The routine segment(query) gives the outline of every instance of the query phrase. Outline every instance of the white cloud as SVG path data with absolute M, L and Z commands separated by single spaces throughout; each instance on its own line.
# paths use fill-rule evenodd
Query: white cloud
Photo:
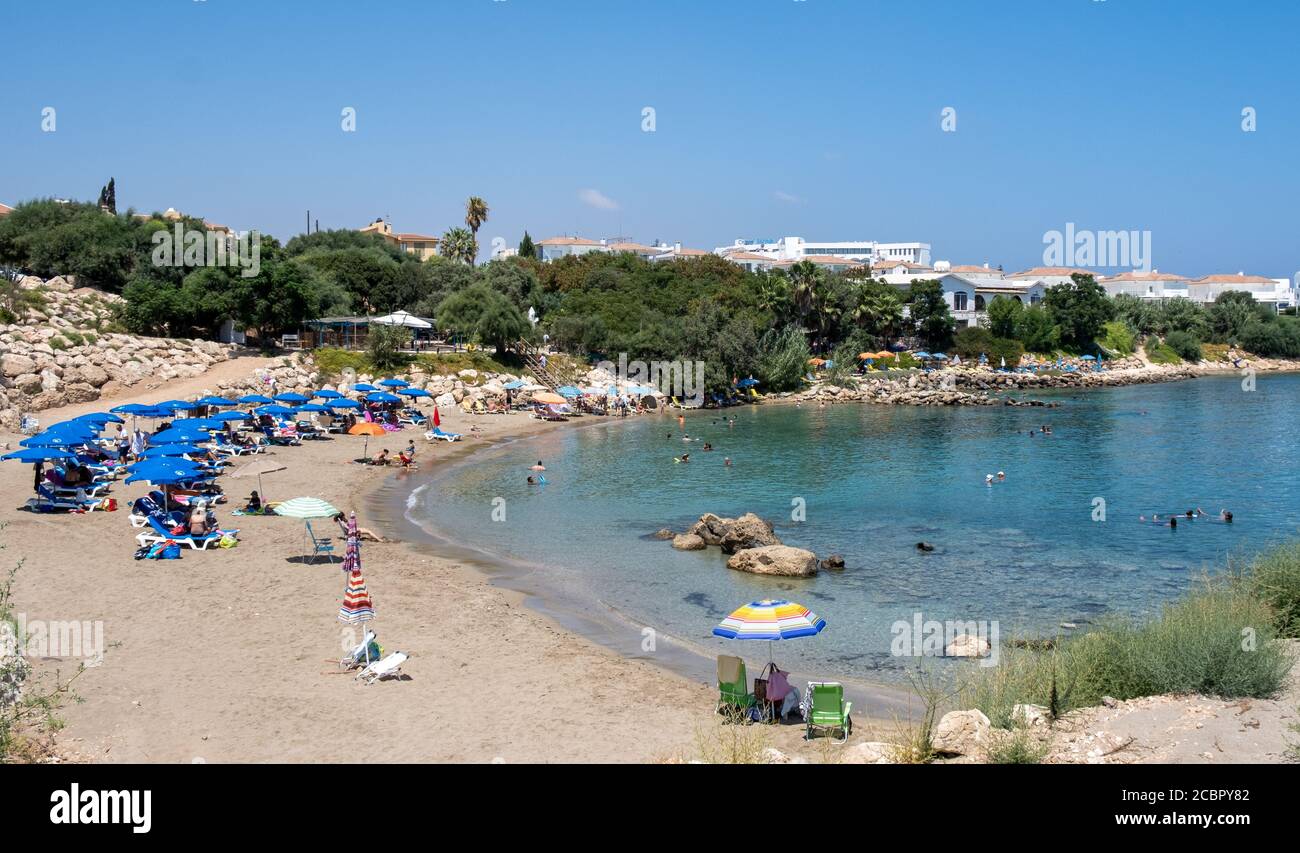
M 578 194 L 579 199 L 586 204 L 597 209 L 608 210 L 615 210 L 619 209 L 619 205 L 613 200 L 596 189 L 581 189 Z
M 773 196 L 780 201 L 791 204 L 803 204 L 805 200 L 792 194 L 781 191 L 776 191 Z

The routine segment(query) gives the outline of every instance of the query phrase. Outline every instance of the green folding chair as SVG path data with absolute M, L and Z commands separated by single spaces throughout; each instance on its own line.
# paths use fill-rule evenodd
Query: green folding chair
M 842 739 L 837 743 L 844 743 L 851 733 L 852 723 L 850 715 L 852 703 L 844 701 L 844 693 L 842 684 L 834 682 L 809 682 L 808 688 L 811 693 L 810 709 L 806 724 L 806 738 L 811 741 L 817 729 L 833 732 L 838 729 L 842 732 Z
M 756 697 L 748 690 L 747 674 L 744 662 L 740 658 L 727 655 L 719 655 L 717 661 L 718 685 L 720 694 L 716 709 L 717 713 L 741 715 L 754 705 Z

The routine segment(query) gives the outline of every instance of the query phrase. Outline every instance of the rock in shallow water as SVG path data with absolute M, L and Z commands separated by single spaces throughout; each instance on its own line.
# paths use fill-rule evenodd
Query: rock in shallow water
M 771 545 L 739 551 L 728 559 L 727 568 L 756 574 L 799 577 L 807 577 L 815 575 L 818 570 L 818 561 L 816 555 L 810 551 L 783 545 Z

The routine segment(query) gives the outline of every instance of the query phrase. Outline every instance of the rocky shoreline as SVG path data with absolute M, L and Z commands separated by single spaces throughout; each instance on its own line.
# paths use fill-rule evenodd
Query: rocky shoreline
M 1250 358 L 1237 368 L 1223 361 L 1176 365 L 1155 365 L 1133 357 L 1117 361 L 1104 371 L 1055 371 L 1040 373 L 1008 373 L 967 366 L 953 367 L 924 372 L 917 371 L 879 375 L 855 375 L 848 380 L 848 388 L 822 382 L 801 391 L 769 395 L 768 399 L 801 403 L 859 402 L 889 405 L 957 406 L 1056 406 L 1054 402 L 998 396 L 1003 393 L 1042 390 L 1088 389 L 1168 382 L 1218 375 L 1245 375 L 1248 369 L 1258 372 L 1300 371 L 1300 361 Z

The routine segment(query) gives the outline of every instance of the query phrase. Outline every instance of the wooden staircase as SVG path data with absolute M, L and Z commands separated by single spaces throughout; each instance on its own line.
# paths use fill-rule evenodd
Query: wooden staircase
M 535 347 L 522 339 L 515 343 L 514 349 L 521 359 L 529 372 L 543 385 L 553 392 L 566 383 L 563 378 L 558 376 L 551 370 L 542 364 L 542 352 Z

